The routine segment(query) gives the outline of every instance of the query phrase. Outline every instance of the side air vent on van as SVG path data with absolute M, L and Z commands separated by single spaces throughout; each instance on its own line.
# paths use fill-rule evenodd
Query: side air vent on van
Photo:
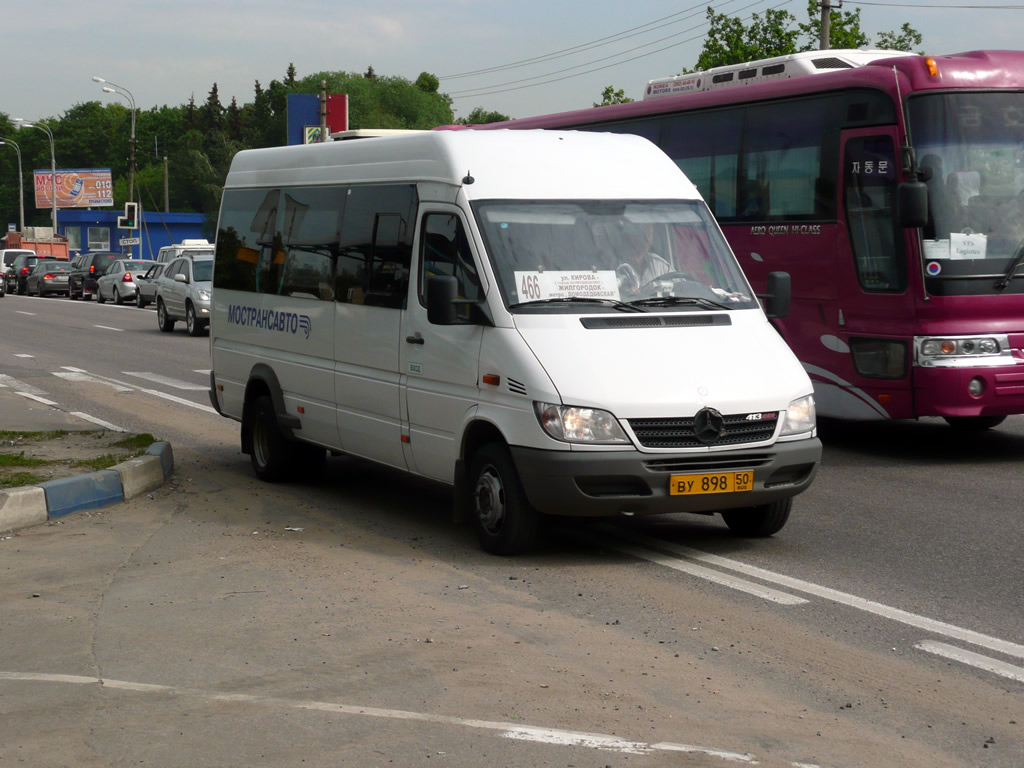
M 510 391 L 515 394 L 526 395 L 527 391 L 524 384 L 509 377 L 506 380 Z
M 631 328 L 727 326 L 731 325 L 731 317 L 726 314 L 702 314 L 700 315 L 635 315 L 619 317 L 589 317 L 581 318 L 581 324 L 588 329 L 620 329 Z
M 816 69 L 841 69 L 852 68 L 854 66 L 836 57 L 824 57 L 826 58 L 814 59 L 813 64 Z

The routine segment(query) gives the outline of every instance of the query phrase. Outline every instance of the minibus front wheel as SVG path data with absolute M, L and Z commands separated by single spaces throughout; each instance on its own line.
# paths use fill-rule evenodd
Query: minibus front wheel
M 534 548 L 539 537 L 542 517 L 529 503 L 522 488 L 514 463 L 506 447 L 497 443 L 486 443 L 479 448 L 472 460 L 469 481 L 470 503 L 476 535 L 483 549 L 491 554 L 504 555 L 522 554 Z
M 759 506 L 722 512 L 722 516 L 726 524 L 733 533 L 741 537 L 759 538 L 771 536 L 783 528 L 788 520 L 792 506 L 792 497 Z

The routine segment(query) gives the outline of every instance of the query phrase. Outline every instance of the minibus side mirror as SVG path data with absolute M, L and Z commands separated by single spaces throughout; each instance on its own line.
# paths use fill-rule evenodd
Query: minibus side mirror
M 900 225 L 906 228 L 927 226 L 928 200 L 927 187 L 925 183 L 917 181 L 915 182 L 904 182 L 898 185 L 898 212 Z
M 764 300 L 764 309 L 768 318 L 784 318 L 789 314 L 791 299 L 791 279 L 788 272 L 771 272 L 768 276 L 766 293 L 758 296 Z
M 458 281 L 454 276 L 442 275 L 436 275 L 428 279 L 426 296 L 428 321 L 435 325 L 455 325 L 458 321 L 456 302 L 458 295 Z

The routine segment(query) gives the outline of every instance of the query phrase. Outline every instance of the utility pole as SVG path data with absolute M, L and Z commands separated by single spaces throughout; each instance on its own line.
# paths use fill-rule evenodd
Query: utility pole
M 821 10 L 820 35 L 819 50 L 828 50 L 830 47 L 830 13 L 831 7 L 830 0 L 820 0 Z

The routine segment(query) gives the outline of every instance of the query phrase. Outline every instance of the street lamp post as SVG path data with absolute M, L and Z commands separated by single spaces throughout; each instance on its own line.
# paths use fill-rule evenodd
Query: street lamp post
M 13 146 L 17 154 L 19 191 L 19 231 L 23 233 L 25 228 L 24 219 L 23 175 L 20 147 L 17 143 L 7 137 L 0 140 L 0 146 L 5 145 Z
M 52 212 L 52 224 L 54 237 L 58 236 L 57 203 L 57 191 L 54 134 L 46 123 L 41 122 L 28 122 L 21 118 L 15 118 L 14 122 L 22 126 L 38 128 L 46 133 L 49 139 L 51 159 L 51 170 L 52 186 L 51 190 Z
M 128 89 L 97 76 L 93 76 L 92 80 L 103 85 L 103 92 L 116 94 L 126 98 L 131 108 L 131 127 L 129 153 L 129 202 L 134 202 L 134 196 L 135 152 L 136 142 L 136 103 L 132 94 Z

